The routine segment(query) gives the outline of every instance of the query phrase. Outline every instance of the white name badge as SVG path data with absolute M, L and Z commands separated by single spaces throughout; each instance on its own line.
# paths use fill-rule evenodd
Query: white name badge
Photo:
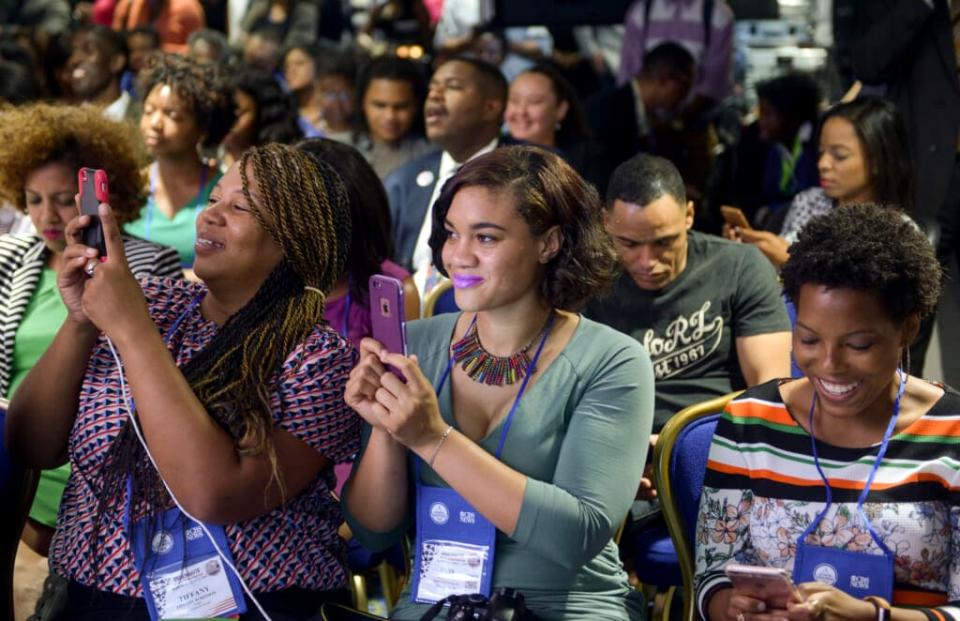
M 215 617 L 236 609 L 239 605 L 234 597 L 227 575 L 227 570 L 217 556 L 195 561 L 185 566 L 179 564 L 161 568 L 151 572 L 145 577 L 156 608 L 159 619 L 191 619 Z
M 416 594 L 416 600 L 424 602 L 435 602 L 452 595 L 477 593 L 481 591 L 484 572 L 484 563 L 490 556 L 490 547 L 485 545 L 474 545 L 455 541 L 429 540 L 422 542 L 421 555 L 422 560 Z

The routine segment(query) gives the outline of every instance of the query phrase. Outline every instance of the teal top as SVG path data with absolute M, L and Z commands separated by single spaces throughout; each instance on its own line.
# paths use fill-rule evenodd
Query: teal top
M 155 183 L 151 180 L 151 192 L 137 219 L 125 225 L 124 229 L 127 234 L 160 244 L 174 248 L 180 256 L 182 268 L 192 267 L 195 258 L 196 220 L 208 201 L 210 193 L 222 175 L 218 169 L 207 169 L 208 178 L 193 202 L 176 211 L 173 218 L 169 219 L 161 210 L 156 207 L 153 189 Z M 151 167 L 151 179 L 153 174 L 153 167 Z
M 19 385 L 49 346 L 67 315 L 67 309 L 57 289 L 57 273 L 52 269 L 44 268 L 35 290 L 27 305 L 15 336 L 12 358 L 11 381 L 6 397 L 11 398 Z M 58 508 L 70 471 L 69 463 L 55 469 L 42 471 L 30 513 L 30 518 L 50 527 L 56 526 Z
M 498 531 L 492 587 L 512 587 L 523 593 L 527 606 L 543 619 L 636 620 L 645 618 L 643 597 L 629 586 L 612 538 L 634 499 L 644 465 L 652 426 L 654 397 L 653 370 L 647 353 L 635 340 L 608 327 L 582 317 L 569 343 L 522 397 L 503 449 L 502 461 L 528 477 L 523 504 L 513 537 Z M 408 351 L 418 356 L 422 371 L 436 387 L 448 363 L 450 341 L 458 315 L 446 314 L 407 324 Z M 379 533 L 363 528 L 344 505 L 346 519 L 360 543 L 376 551 L 396 543 L 412 523 L 412 513 L 390 533 Z M 429 606 L 411 603 L 409 584 L 390 618 L 405 620 L 418 620 Z M 457 427 L 452 408 L 450 381 L 437 396 L 443 420 Z M 494 455 L 503 422 L 480 441 L 479 446 Z M 435 486 L 448 486 L 427 464 L 421 464 L 422 483 Z M 408 470 L 412 498 L 414 469 L 412 458 Z M 363 448 L 370 433 L 366 428 Z

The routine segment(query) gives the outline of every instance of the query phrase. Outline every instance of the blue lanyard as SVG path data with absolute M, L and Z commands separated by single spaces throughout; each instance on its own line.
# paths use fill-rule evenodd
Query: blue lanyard
M 499 461 L 510 428 L 517 409 L 531 376 L 535 372 L 537 363 L 550 332 L 556 316 L 552 310 L 544 330 L 544 334 L 534 355 L 527 367 L 525 375 L 519 391 L 514 400 L 503 426 L 495 455 Z M 436 391 L 438 395 L 442 390 L 455 362 L 452 354 Z M 466 332 L 472 329 L 477 320 L 476 314 Z M 417 463 L 419 469 L 419 459 Z
M 344 302 L 343 323 L 339 334 L 349 341 L 349 315 L 351 304 L 351 300 L 350 291 L 352 287 L 352 276 L 348 277 L 347 289 Z
M 178 316 L 165 333 L 163 337 L 163 341 L 165 345 L 169 345 L 169 341 L 184 320 L 201 302 L 205 294 L 204 292 L 199 292 L 193 299 L 184 311 Z M 130 522 L 130 515 L 132 499 L 132 477 L 128 475 L 126 481 L 126 488 L 127 496 L 124 509 L 124 523 L 129 530 Z M 130 402 L 128 405 L 131 411 L 135 411 L 135 404 L 131 395 Z
M 147 203 L 147 210 L 144 231 L 144 239 L 150 240 L 150 232 L 152 227 L 153 213 L 156 201 L 156 181 L 158 165 L 155 161 L 151 166 L 150 171 L 150 178 L 149 197 Z M 194 221 L 197 218 L 201 209 L 208 172 L 208 165 L 202 164 L 200 176 L 199 190 L 194 202 Z
M 864 511 L 863 507 L 873 481 L 886 452 L 900 412 L 901 399 L 905 391 L 907 378 L 903 372 L 898 369 L 899 385 L 890 421 L 886 429 L 876 458 L 867 479 L 864 487 L 858 498 L 857 511 L 876 544 L 888 555 L 893 554 L 876 532 Z M 815 466 L 826 487 L 826 494 L 825 507 L 808 526 L 799 538 L 797 543 L 803 543 L 826 514 L 832 502 L 832 489 L 819 461 L 816 439 L 813 426 L 815 408 L 818 394 L 814 391 L 809 414 L 809 429 Z

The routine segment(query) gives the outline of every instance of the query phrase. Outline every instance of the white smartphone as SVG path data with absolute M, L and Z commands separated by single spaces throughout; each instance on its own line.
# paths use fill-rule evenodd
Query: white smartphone
M 791 575 L 785 569 L 768 567 L 732 564 L 725 567 L 725 573 L 736 589 L 751 597 L 764 601 L 770 609 L 786 609 L 788 602 L 800 603 L 805 599 L 794 584 Z

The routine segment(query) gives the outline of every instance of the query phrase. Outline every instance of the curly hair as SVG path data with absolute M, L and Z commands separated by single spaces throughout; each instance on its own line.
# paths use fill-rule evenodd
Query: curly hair
M 442 258 L 442 249 L 447 238 L 445 220 L 455 195 L 463 188 L 480 187 L 509 192 L 515 198 L 517 211 L 527 223 L 533 235 L 541 235 L 555 225 L 560 226 L 562 239 L 560 251 L 546 266 L 546 273 L 540 285 L 540 295 L 545 302 L 557 309 L 575 311 L 581 309 L 587 300 L 609 288 L 618 270 L 618 261 L 610 239 L 602 227 L 602 207 L 597 191 L 556 154 L 534 146 L 514 146 L 500 148 L 469 161 L 445 184 L 433 208 L 430 242 L 434 265 L 447 277 Z
M 211 417 L 233 437 L 238 455 L 266 455 L 272 469 L 272 483 L 285 493 L 271 436 L 273 422 L 270 390 L 285 359 L 324 319 L 325 294 L 331 290 L 344 270 L 350 239 L 347 191 L 334 169 L 287 145 L 268 145 L 247 150 L 238 162 L 244 196 L 260 226 L 281 246 L 283 258 L 246 305 L 229 318 L 206 347 L 180 369 Z M 152 509 L 163 508 L 170 501 L 127 421 L 108 452 L 98 515 L 103 516 L 122 494 L 130 473 L 135 504 L 145 500 Z M 251 179 L 258 180 L 258 201 L 250 192 Z
M 145 181 L 142 171 L 146 157 L 135 145 L 139 144 L 134 128 L 128 125 L 107 120 L 96 108 L 39 103 L 0 110 L 0 196 L 22 211 L 26 211 L 24 190 L 27 176 L 36 169 L 50 163 L 62 163 L 75 171 L 82 167 L 105 169 L 109 182 L 110 202 L 120 226 L 135 219 L 146 200 Z
M 810 221 L 801 231 L 798 240 L 789 247 L 790 258 L 781 270 L 785 293 L 797 305 L 801 287 L 808 283 L 834 288 L 847 288 L 875 295 L 892 320 L 901 322 L 915 313 L 922 319 L 935 310 L 941 291 L 943 273 L 932 246 L 916 226 L 899 211 L 872 204 L 859 204 L 835 209 Z
M 201 146 L 210 148 L 218 145 L 232 127 L 235 119 L 231 92 L 217 67 L 210 65 L 202 65 L 186 57 L 174 54 L 154 53 L 148 57 L 139 79 L 137 88 L 142 104 L 157 85 L 170 85 L 191 109 L 199 127 L 206 132 Z
M 256 130 L 253 144 L 260 145 L 271 143 L 291 144 L 303 138 L 303 132 L 298 123 L 298 108 L 295 100 L 280 87 L 273 75 L 263 70 L 249 67 L 240 67 L 231 79 L 232 89 L 243 92 L 253 99 L 256 105 Z

